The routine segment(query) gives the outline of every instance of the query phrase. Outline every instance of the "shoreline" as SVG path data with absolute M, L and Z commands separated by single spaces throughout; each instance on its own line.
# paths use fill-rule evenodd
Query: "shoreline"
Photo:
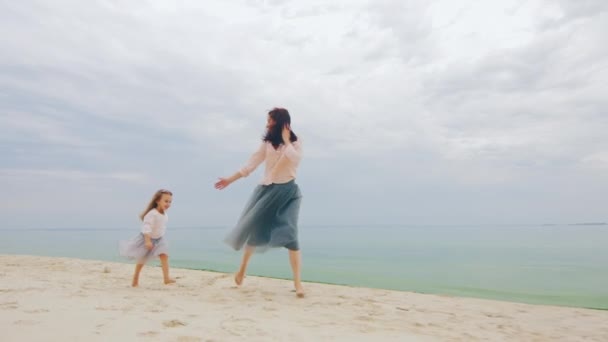
M 486 297 L 468 295 L 456 295 L 444 293 L 426 292 L 411 290 L 405 290 L 381 287 L 364 286 L 345 284 L 347 283 L 337 283 L 318 281 L 303 280 L 304 283 L 337 286 L 341 286 L 358 289 L 368 289 L 392 291 L 425 295 L 433 295 L 447 297 L 465 298 L 495 301 L 518 304 L 522 304 L 542 306 L 556 307 L 593 310 L 608 311 L 608 308 L 596 307 L 590 307 L 570 305 L 549 304 L 503 299 L 491 298 L 490 296 Z M 185 270 L 198 271 L 222 274 L 229 274 L 229 273 L 217 270 L 200 268 L 184 267 L 176 267 L 176 268 Z M 247 276 L 254 276 L 260 278 L 282 280 L 287 281 L 291 281 L 292 279 L 288 277 L 282 277 L 259 275 L 252 274 Z M 96 259 L 81 259 L 84 260 L 88 260 L 101 261 Z M 157 267 L 155 264 L 153 267 Z
M 547 306 L 570 308 L 575 308 L 604 311 L 608 311 L 608 307 L 595 307 L 576 305 L 548 303 L 537 298 L 528 300 L 517 300 L 510 298 L 501 298 L 500 296 L 504 292 L 493 291 L 495 295 L 484 295 L 479 293 L 486 291 L 480 288 L 480 292 L 471 291 L 474 293 L 468 295 L 464 293 L 449 293 L 449 290 L 445 292 L 435 291 L 424 292 L 426 291 L 376 286 L 356 285 L 344 283 L 302 279 L 306 283 L 341 286 L 353 288 L 382 290 L 427 295 L 432 295 L 450 297 L 475 299 L 495 301 L 510 303 Z M 0 257 L 7 256 L 13 256 L 72 259 L 77 260 L 102 262 L 135 265 L 122 257 L 116 260 L 110 260 L 90 258 L 55 256 L 26 254 L 0 254 Z M 191 267 L 177 266 L 171 266 L 171 269 L 179 269 L 214 273 L 219 274 L 230 274 L 232 273 L 219 270 Z M 248 278 L 254 276 L 259 278 L 272 279 L 291 281 L 290 277 L 271 276 L 255 274 L 248 274 Z M 153 260 L 146 267 L 161 267 L 157 260 Z
M 131 288 L 132 264 L 81 259 L 14 255 L 0 255 L 0 325 L 6 333 L 4 341 L 89 340 L 235 341 L 245 339 L 256 341 L 308 340 L 454 341 L 511 340 L 546 341 L 608 341 L 608 311 L 557 306 L 537 305 L 472 298 L 305 282 L 306 298 L 296 298 L 291 281 L 274 278 L 248 276 L 243 286 L 236 288 L 230 273 L 172 268 L 172 275 L 178 282 L 173 285 L 163 285 L 160 267 L 144 267 L 138 288 Z
M 303 279 L 307 281 L 422 293 L 440 294 L 471 298 L 480 298 L 513 302 L 599 309 L 608 307 L 608 293 L 602 283 L 608 283 L 608 274 L 604 272 L 608 254 L 603 246 L 608 242 L 608 229 L 583 228 L 584 234 L 568 228 L 525 227 L 514 229 L 490 226 L 477 228 L 463 227 L 455 229 L 429 229 L 402 225 L 399 229 L 373 226 L 349 229 L 347 241 L 335 248 L 318 232 L 302 230 L 302 242 L 309 246 L 304 254 Z M 84 229 L 76 233 L 71 231 L 43 230 L 39 233 L 20 231 L 12 232 L 0 245 L 4 254 L 29 254 L 121 262 L 114 247 L 117 241 L 131 237 L 129 228 L 119 233 L 112 231 Z M 219 242 L 224 234 L 223 229 L 192 228 L 171 231 L 171 266 L 233 273 L 240 262 L 240 255 Z M 256 254 L 249 270 L 250 274 L 290 279 L 291 271 L 280 250 Z M 389 233 L 396 235 L 388 241 L 382 237 Z M 340 235 L 342 227 L 327 233 Z M 371 239 L 374 243 L 367 247 Z M 476 238 L 465 237 L 470 234 Z

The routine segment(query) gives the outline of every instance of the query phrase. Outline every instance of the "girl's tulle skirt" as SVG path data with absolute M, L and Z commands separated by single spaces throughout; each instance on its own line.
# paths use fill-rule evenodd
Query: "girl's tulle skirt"
M 162 254 L 168 254 L 168 245 L 166 238 L 162 237 L 157 239 L 151 239 L 154 247 L 149 251 L 145 246 L 145 240 L 144 235 L 140 233 L 132 239 L 121 241 L 119 243 L 119 254 L 126 258 L 140 262 L 147 262 L 149 259 L 160 256 Z
M 226 238 L 225 242 L 235 250 L 241 249 L 244 244 L 259 247 L 255 250 L 262 251 L 272 247 L 283 247 L 293 250 L 299 250 L 298 233 L 298 218 L 302 196 L 298 185 L 293 181 L 281 184 L 257 185 L 236 226 Z

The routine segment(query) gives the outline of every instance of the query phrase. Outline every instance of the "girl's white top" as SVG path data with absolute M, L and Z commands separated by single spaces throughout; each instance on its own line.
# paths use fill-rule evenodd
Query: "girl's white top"
M 151 238 L 156 239 L 160 238 L 165 234 L 168 217 L 166 213 L 162 214 L 156 209 L 151 209 L 144 217 L 141 232 L 144 234 L 149 234 Z

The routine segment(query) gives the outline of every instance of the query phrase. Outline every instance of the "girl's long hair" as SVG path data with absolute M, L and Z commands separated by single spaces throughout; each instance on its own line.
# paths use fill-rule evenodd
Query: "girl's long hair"
M 160 189 L 155 193 L 144 211 L 139 216 L 142 221 L 143 221 L 146 214 L 157 207 L 157 203 L 161 198 L 163 194 L 173 195 L 171 191 L 164 189 Z
M 263 138 L 263 142 L 270 142 L 276 150 L 283 142 L 282 137 L 282 130 L 285 125 L 290 125 L 291 121 L 289 112 L 284 108 L 280 108 L 276 107 L 269 111 L 268 115 L 275 121 L 275 125 L 270 129 L 266 133 Z M 295 133 L 292 130 L 291 133 L 290 141 L 294 143 L 298 139 Z

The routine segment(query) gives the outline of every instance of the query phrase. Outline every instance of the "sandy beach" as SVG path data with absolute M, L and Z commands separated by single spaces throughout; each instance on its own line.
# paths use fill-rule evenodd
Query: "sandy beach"
M 296 298 L 290 281 L 248 276 L 242 287 L 236 287 L 230 274 L 180 269 L 171 269 L 178 283 L 167 286 L 162 284 L 160 268 L 151 266 L 144 269 L 139 288 L 130 288 L 133 265 L 101 261 L 29 256 L 1 255 L 0 260 L 0 327 L 3 333 L 2 341 L 232 341 L 247 339 L 251 341 L 548 341 L 608 341 L 608 311 L 534 305 L 322 284 L 306 283 L 307 295 L 302 299 Z

